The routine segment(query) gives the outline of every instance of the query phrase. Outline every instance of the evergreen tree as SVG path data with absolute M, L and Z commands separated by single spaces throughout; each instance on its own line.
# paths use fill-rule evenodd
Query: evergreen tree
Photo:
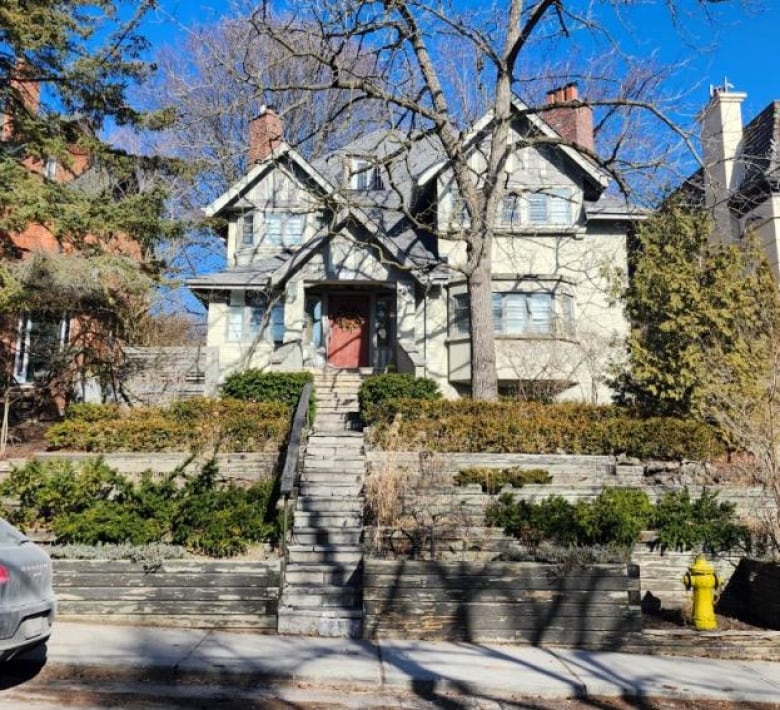
M 654 414 L 695 415 L 712 419 L 711 402 L 727 397 L 728 391 L 757 392 L 761 388 L 767 364 L 771 354 L 774 326 L 780 312 L 776 284 L 758 244 L 749 236 L 739 243 L 726 244 L 712 238 L 712 222 L 706 214 L 672 202 L 639 228 L 633 259 L 633 273 L 625 295 L 626 314 L 632 326 L 627 341 L 628 361 L 626 369 L 614 378 L 619 400 Z

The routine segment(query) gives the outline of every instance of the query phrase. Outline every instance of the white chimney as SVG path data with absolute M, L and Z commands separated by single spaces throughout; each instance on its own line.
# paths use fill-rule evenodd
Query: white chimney
M 746 93 L 730 91 L 728 82 L 724 81 L 724 87 L 711 87 L 709 102 L 699 117 L 701 125 L 701 138 L 703 155 L 705 207 L 711 211 L 715 222 L 716 238 L 726 242 L 738 239 L 740 234 L 738 221 L 731 213 L 728 206 L 729 199 L 738 189 L 744 174 L 741 154 L 743 131 L 741 105 L 746 97 Z

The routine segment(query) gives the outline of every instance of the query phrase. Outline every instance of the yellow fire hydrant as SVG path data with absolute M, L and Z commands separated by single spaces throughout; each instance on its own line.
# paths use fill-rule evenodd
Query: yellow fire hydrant
M 717 630 L 717 623 L 714 610 L 714 591 L 721 586 L 721 582 L 712 565 L 708 563 L 704 555 L 699 554 L 684 576 L 682 580 L 687 590 L 693 590 L 693 621 L 697 630 Z

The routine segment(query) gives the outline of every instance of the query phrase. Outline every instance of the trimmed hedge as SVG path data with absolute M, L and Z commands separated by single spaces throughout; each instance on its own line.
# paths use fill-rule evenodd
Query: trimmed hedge
M 416 400 L 437 400 L 442 398 L 437 383 L 431 379 L 423 378 L 416 378 L 410 374 L 387 373 L 367 377 L 361 384 L 358 395 L 361 415 L 365 420 L 371 418 L 373 409 L 390 399 L 406 398 Z
M 110 452 L 125 451 L 144 452 L 217 450 L 223 452 L 250 452 L 274 450 L 280 448 L 287 436 L 290 424 L 290 408 L 284 404 L 243 402 L 233 399 L 196 398 L 173 403 L 167 407 L 140 407 L 124 410 L 114 405 L 79 405 L 69 408 L 65 421 L 52 425 L 45 434 L 51 449 L 69 449 L 92 452 Z
M 293 409 L 297 404 L 304 386 L 308 382 L 313 382 L 313 375 L 309 372 L 285 372 L 271 373 L 256 369 L 250 369 L 229 375 L 219 389 L 223 396 L 244 401 L 282 403 Z
M 503 402 L 491 403 L 465 399 L 453 401 L 425 401 L 409 399 L 391 399 L 369 409 L 367 423 L 373 425 L 372 443 L 382 448 L 401 450 L 423 450 L 441 452 L 456 452 L 608 455 L 625 454 L 642 459 L 703 460 L 723 455 L 724 447 L 713 428 L 695 421 L 672 418 L 641 418 L 620 407 L 567 403 L 545 404 L 529 402 Z

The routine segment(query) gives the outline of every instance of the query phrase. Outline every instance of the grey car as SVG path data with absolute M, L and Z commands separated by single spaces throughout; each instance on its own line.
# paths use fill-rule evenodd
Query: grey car
M 56 603 L 52 585 L 52 565 L 48 554 L 7 522 L 0 517 L 0 661 L 11 659 L 20 652 L 43 643 L 49 638 L 56 607 Z

